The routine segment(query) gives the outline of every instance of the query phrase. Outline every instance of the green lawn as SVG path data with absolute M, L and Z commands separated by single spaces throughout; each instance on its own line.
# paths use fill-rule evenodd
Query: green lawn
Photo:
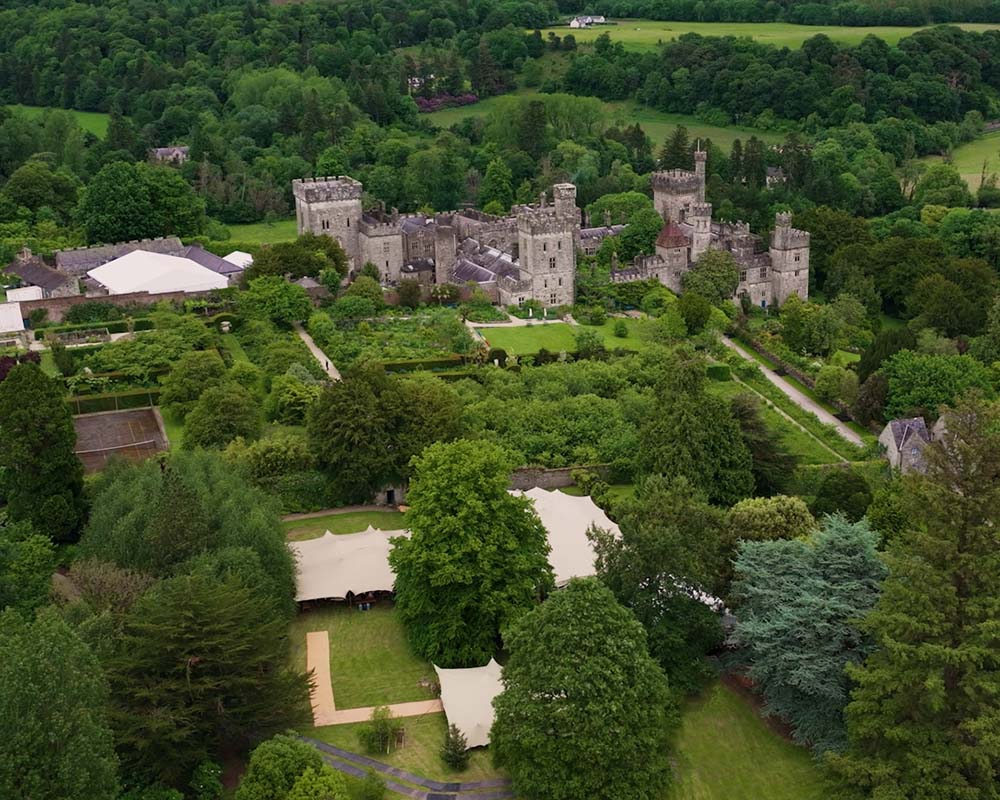
M 339 708 L 353 708 L 431 699 L 433 695 L 430 689 L 420 686 L 421 680 L 433 682 L 436 678 L 432 667 L 418 658 L 411 652 L 401 625 L 389 601 L 374 605 L 370 611 L 362 612 L 345 604 L 328 604 L 300 612 L 289 628 L 292 664 L 297 670 L 304 671 L 306 632 L 328 630 L 330 640 L 330 664 L 335 705 Z
M 232 356 L 234 363 L 239 362 L 251 362 L 239 341 L 233 333 L 229 334 L 221 334 L 220 339 L 223 346 Z
M 505 773 L 493 767 L 488 748 L 472 749 L 469 767 L 464 772 L 455 772 L 442 763 L 439 753 L 446 731 L 446 718 L 442 712 L 403 719 L 405 728 L 405 745 L 387 756 L 376 756 L 377 760 L 433 780 L 470 782 L 506 777 Z M 364 723 L 305 729 L 304 734 L 356 753 L 364 753 L 358 740 L 358 729 Z
M 492 347 L 505 349 L 508 353 L 518 355 L 537 353 L 542 348 L 552 352 L 571 351 L 575 350 L 575 340 L 572 326 L 562 322 L 513 327 L 500 327 L 484 328 L 478 329 Z
M 981 182 L 983 163 L 987 161 L 987 174 L 1000 171 L 1000 131 L 994 131 L 986 134 L 977 139 L 956 148 L 951 155 L 951 163 L 959 172 L 966 181 L 972 191 L 978 190 Z M 941 156 L 928 156 L 921 160 L 930 163 L 937 163 L 942 161 Z
M 550 29 L 560 37 L 571 33 L 581 45 L 592 42 L 599 36 L 607 32 L 614 42 L 621 42 L 628 50 L 649 51 L 657 49 L 662 43 L 688 33 L 696 33 L 706 36 L 748 36 L 761 43 L 798 49 L 807 40 L 822 33 L 835 41 L 847 45 L 856 45 L 869 35 L 874 35 L 892 44 L 920 29 L 916 27 L 890 26 L 862 27 L 840 26 L 809 26 L 786 23 L 717 23 L 658 21 L 639 19 L 622 19 L 613 24 L 583 29 L 571 29 L 566 25 L 542 29 L 543 39 Z M 973 24 L 958 25 L 966 30 L 983 31 L 1000 27 L 996 24 Z
M 42 350 L 40 366 L 43 372 L 50 377 L 59 377 L 61 374 L 55 363 L 51 350 Z
M 399 512 L 387 511 L 364 511 L 339 514 L 332 514 L 306 519 L 284 521 L 282 525 L 290 540 L 299 541 L 316 538 L 323 535 L 327 530 L 334 534 L 343 534 L 361 532 L 370 526 L 384 530 L 400 530 L 405 528 L 405 515 Z
M 702 123 L 693 116 L 661 112 L 632 101 L 604 103 L 608 116 L 608 124 L 619 125 L 638 123 L 657 146 L 663 142 L 670 130 L 681 124 L 687 127 L 691 138 L 709 138 L 718 145 L 728 149 L 736 138 L 745 140 L 751 136 L 770 142 L 781 141 L 781 134 L 737 126 L 719 126 Z M 446 128 L 468 117 L 479 117 L 488 115 L 497 109 L 505 96 L 488 98 L 474 104 L 458 108 L 446 109 L 421 116 L 437 126 Z M 531 95 L 533 90 L 524 90 L 514 93 L 518 95 Z M 239 238 L 234 230 L 241 226 L 230 226 L 234 239 Z
M 161 407 L 160 409 L 164 424 L 165 430 L 168 440 L 169 448 L 173 450 L 177 450 L 181 449 L 183 442 L 184 422 L 168 412 Z
M 828 796 L 822 775 L 807 751 L 785 740 L 769 729 L 747 702 L 726 686 L 717 683 L 697 700 L 690 703 L 684 714 L 676 752 L 677 777 L 668 800 L 819 800 Z
M 80 111 L 64 109 L 51 109 L 44 107 L 14 105 L 9 108 L 21 111 L 32 117 L 39 116 L 48 110 L 66 110 L 75 117 L 82 130 L 92 133 L 101 139 L 105 136 L 108 125 L 109 115 L 101 112 Z
M 297 236 L 297 223 L 295 217 L 271 222 L 261 222 L 257 223 L 228 225 L 232 241 L 254 244 L 270 244 L 295 240 Z

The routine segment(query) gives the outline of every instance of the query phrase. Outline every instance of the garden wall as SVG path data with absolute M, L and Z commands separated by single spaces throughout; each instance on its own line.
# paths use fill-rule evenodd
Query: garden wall
M 603 481 L 609 481 L 610 473 L 610 465 L 596 465 L 575 466 L 560 468 L 524 467 L 515 470 L 511 477 L 510 488 L 517 490 L 525 490 L 533 488 L 553 489 L 562 488 L 574 485 L 572 473 L 581 469 L 596 473 Z

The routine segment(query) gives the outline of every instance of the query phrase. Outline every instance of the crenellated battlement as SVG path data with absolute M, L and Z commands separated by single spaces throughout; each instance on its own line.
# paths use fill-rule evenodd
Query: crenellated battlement
M 333 201 L 360 200 L 362 195 L 362 183 L 348 176 L 329 176 L 323 177 L 296 179 L 292 181 L 293 195 L 298 199 L 311 203 Z
M 810 236 L 809 232 L 790 227 L 792 216 L 790 212 L 778 212 L 775 217 L 775 227 L 771 236 L 771 248 L 778 250 L 789 250 L 809 247 L 810 241 Z
M 688 212 L 688 218 L 701 217 L 711 217 L 713 208 L 712 203 L 702 202 L 698 202 L 690 204 Z
M 691 171 L 676 169 L 654 172 L 651 179 L 654 190 L 672 193 L 680 193 L 697 192 L 701 186 L 702 180 L 701 176 Z

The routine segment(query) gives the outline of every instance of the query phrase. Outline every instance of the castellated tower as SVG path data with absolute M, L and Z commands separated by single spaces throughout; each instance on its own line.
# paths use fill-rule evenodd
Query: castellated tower
M 654 193 L 654 207 L 665 221 L 684 222 L 688 221 L 689 207 L 697 203 L 705 203 L 705 189 L 707 153 L 699 149 L 694 152 L 695 171 L 675 169 L 652 173 L 652 185 Z
M 698 202 L 704 203 L 705 199 L 705 182 L 706 172 L 707 152 L 700 149 L 700 144 L 694 155 L 695 174 L 698 179 Z
M 691 260 L 696 261 L 702 253 L 710 248 L 711 239 L 712 203 L 699 202 L 691 205 L 688 209 L 687 220 L 693 227 L 691 251 Z
M 339 241 L 348 257 L 351 269 L 359 269 L 362 264 L 359 237 L 359 231 L 362 215 L 362 184 L 352 178 L 343 176 L 309 179 L 293 180 L 293 194 L 295 198 L 298 233 L 312 232 L 317 235 L 327 235 Z
M 791 213 L 779 211 L 776 215 L 776 224 L 771 236 L 770 250 L 772 295 L 772 302 L 781 305 L 794 293 L 804 300 L 808 299 L 809 271 L 809 253 L 810 233 L 791 227 Z
M 522 274 L 526 273 L 531 283 L 531 295 L 547 307 L 574 303 L 575 291 L 576 243 L 579 235 L 580 214 L 576 204 L 576 187 L 571 184 L 558 184 L 553 187 L 554 203 L 549 206 L 543 193 L 537 207 L 523 206 L 517 209 L 517 223 L 519 251 L 519 264 Z

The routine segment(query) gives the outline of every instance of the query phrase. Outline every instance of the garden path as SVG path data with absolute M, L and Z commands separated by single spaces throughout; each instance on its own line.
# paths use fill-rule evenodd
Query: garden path
M 358 504 L 318 510 L 318 511 L 287 514 L 281 517 L 282 522 L 305 520 L 327 516 L 370 511 L 373 512 L 379 512 L 396 510 L 398 506 L 391 506 L 367 504 Z
M 509 780 L 502 779 L 473 782 L 443 782 L 427 779 L 400 768 L 392 767 L 374 759 L 350 752 L 318 740 L 302 736 L 302 740 L 319 750 L 325 762 L 339 771 L 358 778 L 364 778 L 368 770 L 373 770 L 384 777 L 386 787 L 389 791 L 417 800 L 503 800 L 513 797 Z M 397 782 L 394 778 L 414 785 L 408 786 Z
M 331 379 L 337 381 L 341 380 L 341 375 L 327 355 L 318 347 L 312 338 L 305 330 L 300 323 L 294 322 L 293 326 L 302 340 L 306 345 L 310 352 Z
M 841 437 L 858 446 L 864 446 L 864 442 L 861 437 L 822 406 L 784 380 L 772 370 L 757 361 L 738 347 L 726 335 L 720 338 L 724 344 L 746 360 L 756 364 L 767 379 L 797 405 L 804 410 L 814 414 L 822 423 L 833 426 Z
M 306 634 L 306 668 L 313 673 L 315 679 L 309 691 L 315 727 L 363 722 L 368 721 L 371 717 L 374 707 L 362 707 L 337 710 L 335 703 L 331 679 L 329 658 L 330 652 L 329 635 L 327 631 L 314 631 Z M 432 713 L 443 712 L 443 705 L 440 699 L 395 704 L 387 706 L 395 717 L 412 717 Z

